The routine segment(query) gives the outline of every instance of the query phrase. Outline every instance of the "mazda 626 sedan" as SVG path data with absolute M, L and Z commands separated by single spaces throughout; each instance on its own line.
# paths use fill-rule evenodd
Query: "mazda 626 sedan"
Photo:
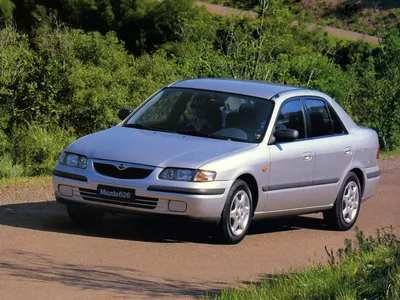
M 115 211 L 166 215 L 216 223 L 217 235 L 226 243 L 239 243 L 249 230 L 251 219 L 256 218 L 322 212 L 328 226 L 337 230 L 349 230 L 356 222 L 362 202 L 372 196 L 380 179 L 380 172 L 378 164 L 379 144 L 376 132 L 368 128 L 357 126 L 343 109 L 332 99 L 321 92 L 289 86 L 262 82 L 224 79 L 194 79 L 177 82 L 164 87 L 135 110 L 121 109 L 118 115 L 123 121 L 115 127 L 80 138 L 66 148 L 54 170 L 53 184 L 57 201 L 65 203 L 70 218 L 78 224 L 98 223 L 106 212 Z

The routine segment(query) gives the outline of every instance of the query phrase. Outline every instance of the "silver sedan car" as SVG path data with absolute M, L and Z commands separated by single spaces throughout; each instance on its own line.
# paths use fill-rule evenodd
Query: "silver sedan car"
M 329 96 L 320 92 L 296 87 L 263 82 L 227 79 L 192 79 L 174 83 L 162 88 L 135 110 L 121 109 L 118 114 L 122 122 L 114 127 L 81 138 L 69 145 L 61 155 L 53 173 L 53 183 L 56 199 L 65 204 L 71 220 L 83 225 L 98 223 L 105 213 L 115 211 L 166 215 L 217 223 L 217 235 L 226 243 L 239 243 L 248 232 L 252 219 L 258 218 L 321 212 L 329 226 L 337 230 L 349 230 L 356 222 L 362 202 L 373 196 L 380 178 L 378 137 L 374 130 L 356 125 L 344 110 Z

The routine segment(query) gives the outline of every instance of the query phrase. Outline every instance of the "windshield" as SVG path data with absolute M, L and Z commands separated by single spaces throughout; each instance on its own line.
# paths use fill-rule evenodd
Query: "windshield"
M 215 138 L 247 142 L 259 143 L 262 139 L 269 122 L 273 110 L 274 102 L 267 100 L 248 96 L 219 92 L 202 90 L 175 88 L 167 88 L 162 90 L 151 99 L 135 113 L 130 119 L 125 122 L 123 126 L 145 129 L 173 132 L 180 134 L 194 135 L 209 138 Z

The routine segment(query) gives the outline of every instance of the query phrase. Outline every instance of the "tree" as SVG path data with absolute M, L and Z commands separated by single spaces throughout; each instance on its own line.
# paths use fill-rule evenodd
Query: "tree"
M 0 25 L 4 24 L 12 19 L 14 8 L 15 10 L 15 6 L 14 4 L 11 0 L 0 0 Z

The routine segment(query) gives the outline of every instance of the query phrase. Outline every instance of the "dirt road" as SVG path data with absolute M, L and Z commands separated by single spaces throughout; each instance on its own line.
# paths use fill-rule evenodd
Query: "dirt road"
M 254 223 L 250 233 L 240 245 L 230 246 L 213 244 L 211 240 L 201 226 L 160 222 L 131 216 L 108 216 L 100 228 L 93 230 L 81 230 L 71 224 L 62 206 L 53 201 L 50 183 L 43 186 L 32 187 L 22 186 L 0 190 L 0 299 L 112 299 L 189 298 L 198 296 L 206 291 L 215 292 L 224 287 L 240 282 L 257 281 L 263 276 L 280 270 L 306 266 L 310 262 L 326 261 L 324 247 L 333 248 L 342 247 L 345 237 L 353 237 L 354 232 L 334 232 L 326 230 L 319 214 L 276 220 L 265 220 Z M 396 232 L 400 233 L 400 157 L 381 161 L 382 181 L 376 195 L 363 205 L 357 225 L 367 233 L 374 233 L 375 229 L 381 226 L 392 224 Z

